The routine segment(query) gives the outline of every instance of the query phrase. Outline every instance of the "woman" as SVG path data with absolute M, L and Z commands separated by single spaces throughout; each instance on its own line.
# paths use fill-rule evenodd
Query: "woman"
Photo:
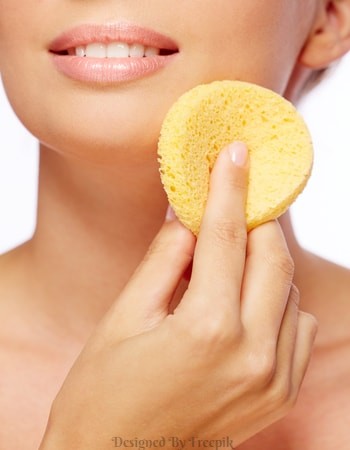
M 266 223 L 246 236 L 244 214 L 247 172 L 249 168 L 245 145 L 239 142 L 222 151 L 212 174 L 210 196 L 198 241 L 171 216 L 161 228 L 167 204 L 159 178 L 156 156 L 157 141 L 164 114 L 181 94 L 196 85 L 218 79 L 240 79 L 263 85 L 295 101 L 312 73 L 325 67 L 349 50 L 350 0 L 244 1 L 147 1 L 0 0 L 0 68 L 7 94 L 19 118 L 41 142 L 40 184 L 37 232 L 31 241 L 0 258 L 0 309 L 3 320 L 0 334 L 1 382 L 2 389 L 0 447 L 8 449 L 99 449 L 128 446 L 131 438 L 156 440 L 164 437 L 165 448 L 174 448 L 173 436 L 192 446 L 200 444 L 191 438 L 212 439 L 231 438 L 225 444 L 246 449 L 346 449 L 345 413 L 349 365 L 345 356 L 349 350 L 348 315 L 349 273 L 302 251 L 296 243 L 287 217 L 284 226 L 296 270 L 277 222 Z M 320 326 L 313 359 L 298 403 L 292 411 L 310 356 L 316 329 L 314 317 L 298 310 L 299 294 L 293 283 L 300 287 L 302 310 L 314 314 Z M 193 268 L 189 286 L 183 275 L 193 257 Z

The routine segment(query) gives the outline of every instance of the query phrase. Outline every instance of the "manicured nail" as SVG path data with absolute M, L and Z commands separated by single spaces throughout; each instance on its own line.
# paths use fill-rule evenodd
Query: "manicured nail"
M 165 221 L 167 222 L 172 221 L 176 219 L 176 216 L 174 211 L 170 205 L 169 205 L 167 209 Z
M 228 148 L 231 159 L 234 164 L 239 167 L 243 167 L 246 165 L 248 154 L 248 150 L 246 144 L 238 141 L 231 144 L 230 144 Z

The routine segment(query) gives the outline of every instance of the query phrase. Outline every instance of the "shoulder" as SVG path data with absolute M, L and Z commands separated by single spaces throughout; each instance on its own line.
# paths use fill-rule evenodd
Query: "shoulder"
M 308 276 L 312 277 L 312 283 L 313 287 L 310 293 L 313 297 L 311 301 L 313 311 L 309 311 L 314 314 L 319 321 L 319 331 L 318 344 L 326 348 L 342 346 L 344 342 L 350 343 L 350 330 L 349 326 L 350 308 L 350 270 L 347 268 L 317 257 L 316 269 Z

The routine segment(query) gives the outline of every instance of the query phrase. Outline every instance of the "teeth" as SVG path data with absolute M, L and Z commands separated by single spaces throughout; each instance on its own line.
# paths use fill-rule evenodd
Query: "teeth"
M 151 56 L 158 55 L 159 53 L 159 49 L 150 47 L 146 47 L 145 52 L 145 56 Z
M 107 55 L 107 50 L 105 45 L 98 43 L 87 44 L 85 53 L 87 57 L 101 58 L 105 58 Z
M 144 57 L 150 57 L 159 54 L 160 50 L 158 48 L 148 47 L 144 47 L 143 45 L 135 43 L 130 45 L 120 42 L 113 42 L 109 44 L 95 43 L 88 44 L 87 46 L 79 46 L 73 49 L 73 54 L 80 57 L 105 58 L 122 58 L 133 57 L 137 58 Z M 70 50 L 68 53 L 70 54 Z
M 122 43 L 116 42 L 118 43 L 112 43 L 106 46 L 105 45 L 107 52 L 107 57 L 112 58 L 124 58 L 129 56 L 129 48 L 128 44 Z
M 78 46 L 75 50 L 75 54 L 80 57 L 84 57 L 85 55 L 85 47 L 81 46 L 79 48 Z
M 145 53 L 145 49 L 143 45 L 137 44 L 133 44 L 129 46 L 129 56 L 132 57 L 143 57 Z

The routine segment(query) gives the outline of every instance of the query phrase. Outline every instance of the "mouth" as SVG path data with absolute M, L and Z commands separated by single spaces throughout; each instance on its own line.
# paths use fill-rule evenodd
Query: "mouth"
M 166 65 L 179 53 L 179 48 L 176 42 L 166 36 L 155 31 L 126 22 L 105 24 L 104 26 L 91 24 L 78 26 L 58 36 L 49 46 L 49 51 L 53 58 L 55 64 L 59 71 L 70 77 L 80 81 L 91 81 L 104 83 L 126 81 L 148 75 L 160 69 Z
M 52 53 L 63 56 L 66 55 L 82 57 L 105 58 L 132 58 L 149 57 L 157 55 L 163 56 L 177 53 L 179 51 L 148 46 L 145 46 L 139 43 L 135 42 L 131 44 L 128 44 L 124 42 L 112 42 L 108 44 L 104 44 L 100 42 L 95 42 L 85 45 L 81 45 L 56 52 L 51 50 Z

